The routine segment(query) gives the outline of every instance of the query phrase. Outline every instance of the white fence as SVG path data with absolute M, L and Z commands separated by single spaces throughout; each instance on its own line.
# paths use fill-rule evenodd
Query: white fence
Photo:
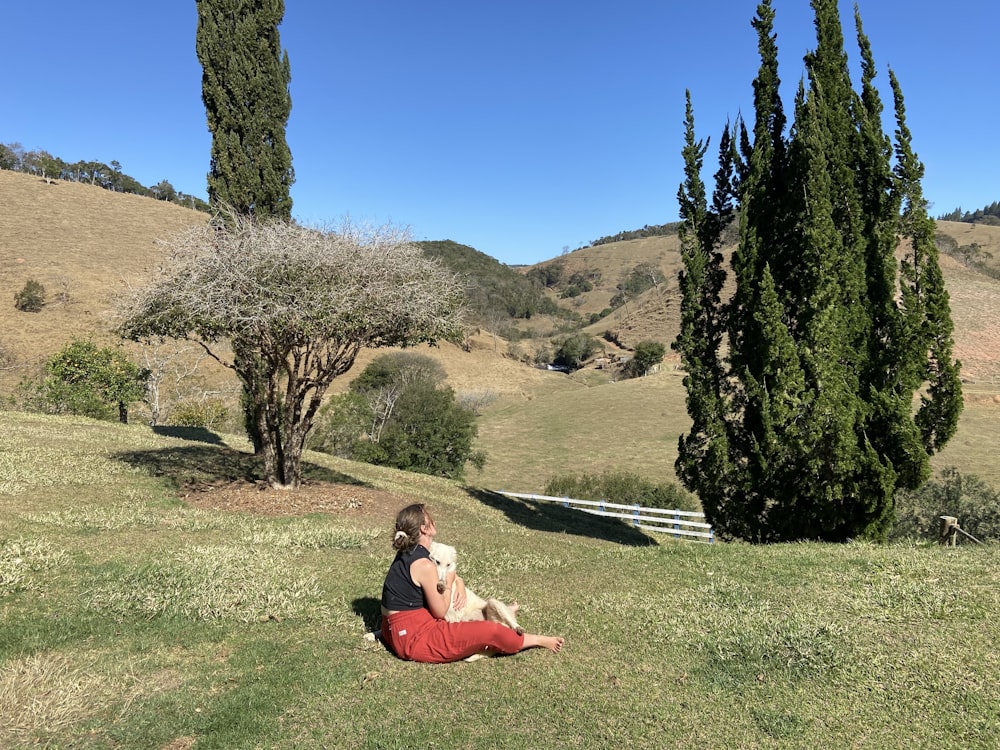
M 705 522 L 703 513 L 679 510 L 671 510 L 623 504 L 541 495 L 529 493 L 519 493 L 496 490 L 497 494 L 515 498 L 554 502 L 595 515 L 618 518 L 629 521 L 634 527 L 649 531 L 673 534 L 676 538 L 689 537 L 713 543 L 715 539 L 711 525 Z

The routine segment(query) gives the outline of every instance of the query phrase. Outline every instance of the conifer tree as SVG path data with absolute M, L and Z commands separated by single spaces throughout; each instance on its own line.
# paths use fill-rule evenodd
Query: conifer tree
M 294 179 L 291 153 L 284 135 L 291 108 L 289 58 L 281 48 L 278 27 L 284 16 L 284 0 L 197 0 L 198 20 L 195 49 L 203 68 L 202 95 L 212 139 L 208 188 L 209 202 L 231 229 L 241 216 L 259 221 L 291 219 L 290 187 Z M 242 399 L 245 427 L 257 453 L 265 447 L 258 426 L 262 421 L 259 405 L 245 386 Z M 266 364 L 260 360 L 256 341 L 233 338 L 233 352 L 246 373 L 266 371 Z
M 770 0 L 761 1 L 754 22 L 761 62 L 754 84 L 755 118 L 752 143 L 743 129 L 739 161 L 733 161 L 733 138 L 720 143 L 720 163 L 732 163 L 739 180 L 716 179 L 716 200 L 710 208 L 698 176 L 705 147 L 696 141 L 689 94 L 684 148 L 685 180 L 679 193 L 682 220 L 681 331 L 674 345 L 685 364 L 691 431 L 681 437 L 676 470 L 687 487 L 698 494 L 710 522 L 721 536 L 760 542 L 806 539 L 841 541 L 855 537 L 884 538 L 892 522 L 895 491 L 918 486 L 929 474 L 929 456 L 953 435 L 961 402 L 957 364 L 952 359 L 952 328 L 930 220 L 918 186 L 923 169 L 913 155 L 902 115 L 902 96 L 893 77 L 898 129 L 893 169 L 891 140 L 883 133 L 873 57 L 858 12 L 854 12 L 863 68 L 860 95 L 852 87 L 836 0 L 812 0 L 818 46 L 804 58 L 806 76 L 797 89 L 793 122 L 787 134 L 777 71 L 777 48 Z M 717 195 L 733 190 L 740 223 L 739 244 L 731 256 L 735 288 L 730 300 L 721 300 L 723 271 L 717 257 L 717 229 L 733 209 Z M 898 232 L 909 242 L 910 251 L 901 269 L 894 260 Z M 911 405 L 915 393 L 926 386 L 916 418 Z
M 197 0 L 198 20 L 196 51 L 203 68 L 202 93 L 212 138 L 210 171 L 208 175 L 209 202 L 216 206 L 226 206 L 231 213 L 254 217 L 259 220 L 270 218 L 291 219 L 290 187 L 294 179 L 291 154 L 286 140 L 285 131 L 291 108 L 289 59 L 281 48 L 278 27 L 284 15 L 284 0 Z

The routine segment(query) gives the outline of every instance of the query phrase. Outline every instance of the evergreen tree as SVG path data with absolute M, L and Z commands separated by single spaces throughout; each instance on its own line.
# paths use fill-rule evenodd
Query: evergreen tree
M 883 133 L 873 57 L 856 11 L 857 37 L 862 56 L 862 91 L 852 89 L 836 0 L 812 0 L 818 47 L 805 57 L 806 78 L 797 90 L 794 121 L 786 136 L 777 69 L 777 51 L 770 0 L 762 0 L 754 20 L 761 62 L 754 84 L 755 116 L 752 141 L 742 128 L 738 160 L 731 138 L 721 142 L 715 201 L 709 208 L 699 174 L 705 147 L 695 140 L 689 95 L 684 149 L 685 181 L 681 188 L 681 330 L 675 345 L 689 374 L 684 378 L 693 429 L 680 440 L 677 471 L 685 485 L 698 494 L 709 519 L 720 535 L 760 542 L 806 539 L 841 541 L 855 537 L 884 538 L 892 521 L 895 492 L 917 486 L 928 477 L 928 455 L 941 448 L 954 432 L 961 401 L 957 365 L 952 359 L 952 328 L 930 220 L 918 186 L 922 170 L 912 153 L 902 116 L 902 96 L 893 78 L 898 127 L 894 173 L 891 140 Z M 729 301 L 720 300 L 722 271 L 716 249 L 718 229 L 735 209 L 740 221 L 739 244 L 731 257 L 736 287 Z M 911 252 L 900 270 L 894 258 L 898 233 L 910 241 Z M 916 418 L 911 407 L 914 393 L 927 386 Z
M 236 217 L 248 217 L 260 221 L 271 219 L 290 220 L 292 204 L 289 190 L 294 178 L 291 153 L 284 135 L 291 108 L 289 59 L 281 49 L 278 27 L 284 16 L 284 0 L 197 0 L 198 19 L 196 51 L 203 68 L 202 95 L 212 139 L 208 190 L 209 202 L 232 227 Z M 265 445 L 257 426 L 263 422 L 258 403 L 245 388 L 242 399 L 245 427 L 258 455 Z M 256 341 L 233 337 L 233 353 L 245 372 L 263 372 L 267 366 L 258 358 Z
M 197 0 L 198 20 L 196 51 L 203 68 L 202 93 L 212 139 L 210 171 L 208 175 L 209 202 L 216 206 L 224 205 L 236 213 L 261 219 L 270 218 L 290 219 L 292 203 L 289 192 L 294 178 L 291 154 L 284 135 L 292 103 L 289 91 L 290 67 L 287 54 L 281 50 L 278 28 L 284 14 L 284 0 Z

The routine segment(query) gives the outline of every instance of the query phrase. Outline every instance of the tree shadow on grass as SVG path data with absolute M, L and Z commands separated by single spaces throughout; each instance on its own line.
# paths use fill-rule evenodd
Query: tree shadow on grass
M 220 446 L 225 444 L 220 436 L 204 427 L 199 427 L 168 425 L 154 425 L 151 430 L 156 434 L 167 437 L 177 438 L 190 441 L 201 442 Z
M 621 520 L 599 516 L 548 501 L 513 498 L 493 491 L 476 488 L 466 487 L 466 491 L 471 497 L 485 505 L 502 511 L 511 522 L 538 531 L 571 534 L 604 540 L 619 544 L 633 546 L 645 546 L 657 544 L 656 540 Z
M 264 476 L 263 461 L 255 455 L 230 448 L 224 445 L 193 444 L 146 450 L 120 452 L 112 456 L 118 460 L 144 471 L 152 476 L 164 478 L 176 489 L 194 486 L 217 485 L 243 481 L 251 483 L 262 481 Z M 302 461 L 303 480 L 309 482 L 360 485 L 364 483 L 350 476 L 319 465 Z

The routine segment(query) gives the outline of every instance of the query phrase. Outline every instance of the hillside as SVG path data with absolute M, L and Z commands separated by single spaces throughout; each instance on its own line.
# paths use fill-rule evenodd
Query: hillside
M 77 183 L 50 184 L 29 175 L 0 170 L 0 349 L 13 354 L 14 362 L 0 371 L 0 396 L 9 395 L 17 381 L 74 336 L 107 337 L 108 311 L 125 284 L 139 284 L 162 257 L 157 241 L 190 224 L 207 220 L 204 214 L 140 196 L 120 194 Z M 469 335 L 469 351 L 447 344 L 423 350 L 441 362 L 455 391 L 479 397 L 486 405 L 480 427 L 480 443 L 490 457 L 484 472 L 470 475 L 469 481 L 511 489 L 538 490 L 555 473 L 606 468 L 627 468 L 659 477 L 671 473 L 677 436 L 687 425 L 681 374 L 670 354 L 660 374 L 634 382 L 609 383 L 608 373 L 589 369 L 568 376 L 536 369 L 505 356 L 509 344 L 484 328 Z M 964 266 L 954 257 L 941 256 L 956 326 L 956 354 L 963 362 L 967 406 L 958 435 L 936 464 L 953 464 L 1000 481 L 1000 469 L 993 470 L 988 448 L 996 444 L 1000 397 L 1000 280 Z M 560 298 L 557 289 L 547 291 L 554 301 L 587 317 L 607 307 L 621 281 L 639 264 L 656 265 L 667 279 L 585 329 L 598 338 L 610 329 L 627 348 L 647 338 L 670 344 L 677 330 L 676 274 L 679 263 L 677 238 L 669 235 L 585 247 L 525 270 L 561 263 L 567 276 L 580 271 L 598 279 L 591 290 L 572 298 Z M 975 244 L 1000 265 L 1000 227 L 938 221 L 939 231 L 953 238 L 958 247 Z M 49 302 L 40 313 L 21 313 L 14 309 L 13 298 L 30 277 L 45 284 Z M 198 367 L 206 386 L 233 400 L 239 388 L 229 372 L 207 361 Z M 362 352 L 353 371 L 333 385 L 333 392 L 341 391 L 377 352 Z M 527 320 L 552 333 L 554 319 Z M 530 340 L 517 343 L 522 350 L 534 345 Z
M 0 325 L 0 344 L 15 353 L 20 373 L 41 361 L 72 337 L 93 335 L 103 340 L 109 323 L 107 315 L 114 297 L 129 283 L 139 283 L 156 263 L 160 253 L 155 240 L 168 236 L 191 224 L 207 221 L 206 214 L 137 195 L 111 192 L 94 186 L 73 182 L 48 182 L 31 175 L 0 169 Z M 39 313 L 19 313 L 13 306 L 14 296 L 30 278 L 41 282 L 47 291 L 47 306 Z M 6 393 L 13 373 L 8 369 L 0 381 Z

